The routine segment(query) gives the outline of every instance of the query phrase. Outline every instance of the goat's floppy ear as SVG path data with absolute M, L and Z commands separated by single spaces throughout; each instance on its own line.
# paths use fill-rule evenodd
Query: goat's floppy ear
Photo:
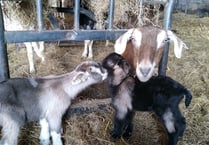
M 72 81 L 72 85 L 76 85 L 86 81 L 88 78 L 85 74 L 84 72 L 80 72 L 82 73 L 78 73 L 73 77 Z
M 133 39 L 134 43 L 133 44 L 137 47 L 141 45 L 141 41 L 142 35 L 140 30 L 138 29 L 129 29 L 129 30 L 117 39 L 114 46 L 115 50 L 116 53 L 121 54 L 124 52 L 128 41 L 132 39 Z
M 172 31 L 168 30 L 167 29 L 167 34 L 168 38 L 174 42 L 174 53 L 177 58 L 181 58 L 182 49 L 184 49 L 182 48 L 188 49 L 188 48 L 184 42 L 175 35 Z

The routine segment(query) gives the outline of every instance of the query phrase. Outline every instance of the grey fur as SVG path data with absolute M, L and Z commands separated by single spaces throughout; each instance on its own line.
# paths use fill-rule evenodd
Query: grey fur
M 65 113 L 71 103 L 71 100 L 75 98 L 81 91 L 93 84 L 99 83 L 106 78 L 106 70 L 102 68 L 101 64 L 93 61 L 86 61 L 77 66 L 77 68 L 71 72 L 64 74 L 55 76 L 51 76 L 40 78 L 16 78 L 10 79 L 4 82 L 0 83 L 0 126 L 2 126 L 2 138 L 0 142 L 0 145 L 17 145 L 18 140 L 18 136 L 20 128 L 25 122 L 36 121 L 40 120 L 45 119 L 49 125 L 50 133 L 54 132 L 58 134 L 58 135 L 62 133 L 61 123 L 63 114 Z

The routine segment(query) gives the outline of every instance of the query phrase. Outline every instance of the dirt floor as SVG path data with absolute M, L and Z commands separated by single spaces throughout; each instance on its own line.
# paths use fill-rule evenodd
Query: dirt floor
M 194 15 L 187 15 L 179 13 L 175 13 L 173 17 L 172 29 L 177 30 L 177 35 L 188 45 L 189 49 L 184 51 L 181 60 L 174 57 L 173 50 L 173 46 L 170 47 L 167 75 L 172 77 L 186 86 L 192 91 L 193 99 L 189 108 L 184 108 L 183 101 L 180 105 L 183 114 L 186 118 L 187 122 L 187 126 L 184 136 L 179 140 L 179 145 L 208 145 L 209 143 L 208 137 L 209 137 L 209 87 L 208 88 L 209 80 L 209 48 L 209 17 L 199 18 Z M 113 110 L 111 106 L 101 110 L 96 110 L 90 113 L 86 113 L 77 115 L 74 114 L 70 115 L 64 119 L 63 124 L 64 130 L 63 139 L 66 145 L 149 145 L 164 145 L 166 136 L 162 127 L 154 115 L 155 114 L 138 112 L 135 117 L 134 122 L 135 127 L 132 137 L 128 140 L 121 139 L 114 142 L 110 137 L 109 133 L 112 127 Z M 51 74 L 60 74 L 70 71 L 77 66 L 80 62 L 86 60 L 81 57 L 83 49 L 83 45 L 60 47 L 55 43 L 46 43 L 46 61 L 42 64 L 39 59 L 35 56 L 37 73 L 36 76 L 43 76 Z M 11 77 L 28 77 L 28 64 L 25 49 L 16 50 L 13 44 L 9 44 L 8 49 L 10 72 Z M 39 145 L 39 126 L 36 122 L 31 124 L 25 125 L 21 132 L 21 135 L 19 139 L 19 145 Z M 108 96 L 104 83 L 91 87 L 79 95 L 77 100 L 74 105 L 83 100 L 90 100 L 107 98 Z M 109 53 L 114 51 L 112 42 L 107 48 L 104 41 L 96 41 L 93 46 L 94 56 L 94 60 L 100 61 Z

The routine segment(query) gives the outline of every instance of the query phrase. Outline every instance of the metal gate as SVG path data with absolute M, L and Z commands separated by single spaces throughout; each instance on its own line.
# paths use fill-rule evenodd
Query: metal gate
M 36 0 L 36 6 L 38 27 L 38 31 L 5 31 L 4 26 L 2 9 L 0 4 L 0 82 L 10 78 L 9 71 L 6 43 L 10 43 L 27 42 L 40 41 L 65 41 L 67 40 L 80 41 L 88 39 L 89 40 L 114 40 L 128 30 L 123 29 L 117 30 L 113 30 L 113 20 L 114 8 L 115 0 L 109 0 L 109 21 L 107 30 L 87 30 L 83 31 L 79 30 L 80 3 L 80 0 L 74 0 L 74 28 L 73 30 L 43 30 L 42 9 L 42 0 Z M 140 0 L 144 3 L 165 3 L 163 26 L 164 29 L 170 29 L 171 27 L 172 12 L 173 10 L 175 0 Z M 169 42 L 164 49 L 159 71 L 159 74 L 164 75 L 166 74 L 167 58 L 169 49 Z

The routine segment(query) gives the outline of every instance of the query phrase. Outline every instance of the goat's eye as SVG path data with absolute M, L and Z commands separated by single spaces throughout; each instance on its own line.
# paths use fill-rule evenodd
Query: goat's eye
M 108 61 L 108 65 L 111 67 L 115 66 L 113 65 L 115 64 L 111 61 Z
M 88 71 L 89 69 L 90 73 L 92 71 L 92 67 L 89 67 Z
M 164 40 L 163 43 L 169 42 L 170 40 L 170 38 L 168 38 Z

